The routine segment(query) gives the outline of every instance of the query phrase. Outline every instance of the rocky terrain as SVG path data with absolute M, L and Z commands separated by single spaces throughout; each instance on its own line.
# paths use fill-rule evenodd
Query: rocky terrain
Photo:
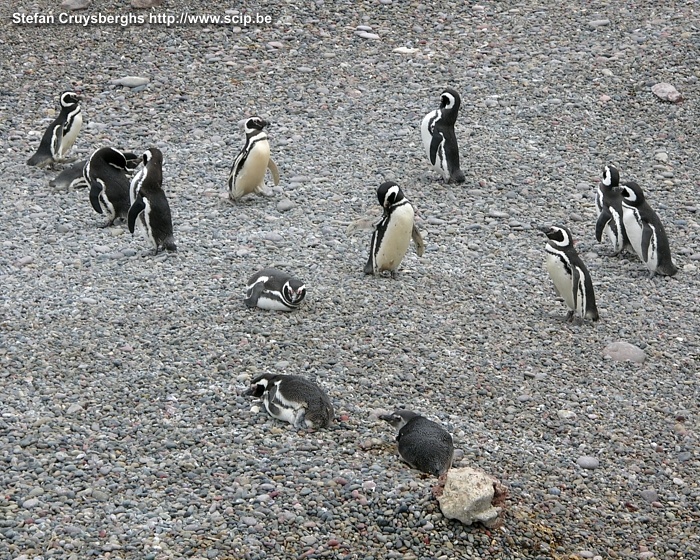
M 0 7 L 0 135 L 3 139 L 0 172 L 0 556 L 13 559 L 328 558 L 357 559 L 667 559 L 700 557 L 699 338 L 700 46 L 698 4 L 694 1 L 558 3 L 366 1 L 362 2 L 261 2 L 245 12 L 272 16 L 273 23 L 260 25 L 21 25 L 12 14 L 60 14 L 59 0 Z M 164 185 L 173 213 L 178 253 L 142 257 L 148 243 L 119 224 L 103 230 L 84 190 L 55 190 L 47 184 L 59 171 L 26 166 L 66 89 L 80 91 L 85 122 L 71 155 L 86 159 L 95 148 L 109 145 L 140 152 L 153 145 L 164 152 Z M 399 462 L 392 428 L 376 418 L 378 411 L 400 407 L 417 410 L 453 432 L 459 466 L 479 468 L 499 479 L 508 489 L 502 527 L 489 530 L 444 519 L 432 492 L 436 481 Z M 641 184 L 666 227 L 679 273 L 652 279 L 636 255 L 614 256 L 594 239 L 596 183 L 608 162 Z M 370 233 L 345 234 L 348 223 L 379 210 L 374 192 L 383 180 L 396 180 L 414 205 L 427 248 L 422 258 L 410 249 L 396 280 L 363 276 Z M 338 416 L 332 429 L 305 433 L 270 418 L 242 394 L 251 378 L 265 370 L 306 375 L 326 389 Z M 601 321 L 570 324 L 543 267 L 545 238 L 536 226 L 561 223 L 571 229 L 594 281 Z M 280 186 L 232 205 L 225 199 L 228 170 L 244 139 L 237 122 L 253 113 L 270 120 L 270 144 L 282 177 Z M 456 129 L 467 183 L 457 186 L 438 181 L 423 152 L 418 125 L 448 84 L 463 95 Z M 241 297 L 249 275 L 272 264 L 304 279 L 309 293 L 300 310 L 287 314 L 245 308 Z M 156 13 L 237 15 L 235 3 L 166 0 Z M 85 14 L 138 14 L 127 1 L 94 1 Z M 638 362 L 607 358 L 605 348 L 624 341 L 643 353 Z M 650 89 L 662 81 L 674 85 L 683 100 L 661 101 Z M 129 75 L 149 80 L 136 88 L 116 83 Z

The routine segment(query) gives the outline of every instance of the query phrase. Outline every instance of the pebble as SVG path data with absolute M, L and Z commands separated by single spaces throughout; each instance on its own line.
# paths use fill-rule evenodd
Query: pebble
M 652 93 L 657 97 L 662 100 L 674 103 L 677 103 L 683 100 L 682 96 L 674 86 L 670 84 L 665 82 L 654 84 L 651 88 Z
M 91 0 L 63 0 L 60 5 L 62 9 L 67 10 L 82 10 L 87 8 L 91 5 Z
M 277 210 L 280 212 L 286 212 L 296 207 L 296 204 L 291 200 L 287 198 L 284 198 L 278 202 L 277 205 Z
M 621 341 L 608 344 L 603 351 L 603 355 L 617 361 L 629 361 L 637 363 L 643 363 L 646 358 L 646 353 L 641 349 L 629 343 L 622 341 Z
M 583 469 L 591 470 L 599 468 L 599 461 L 597 458 L 589 456 L 582 456 L 577 459 L 577 464 Z
M 146 77 L 132 76 L 126 76 L 126 77 L 115 79 L 111 81 L 112 84 L 125 87 L 134 88 L 148 84 L 150 81 L 150 79 Z
M 607 26 L 611 23 L 609 19 L 599 19 L 595 20 L 592 20 L 588 22 L 588 26 L 594 29 L 596 29 L 600 27 Z

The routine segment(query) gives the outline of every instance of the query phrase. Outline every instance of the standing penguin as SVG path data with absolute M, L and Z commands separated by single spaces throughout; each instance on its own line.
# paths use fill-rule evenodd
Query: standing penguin
M 567 315 L 567 321 L 573 321 L 574 315 L 595 321 L 599 319 L 591 277 L 586 267 L 574 248 L 573 238 L 570 230 L 562 226 L 542 227 L 541 229 L 549 239 L 546 248 L 546 257 L 545 266 L 554 284 L 555 290 L 565 301 L 570 310 Z
M 381 184 L 377 191 L 378 200 L 384 210 L 383 217 L 376 227 L 372 236 L 369 257 L 364 269 L 365 274 L 378 274 L 384 271 L 389 271 L 395 279 L 397 270 L 408 248 L 412 237 L 416 245 L 417 254 L 422 257 L 424 250 L 424 242 L 414 222 L 414 210 L 412 206 L 396 183 L 389 181 Z
M 625 230 L 623 221 L 622 202 L 621 192 L 619 186 L 619 171 L 613 166 L 609 165 L 604 168 L 601 181 L 596 194 L 596 206 L 599 212 L 595 232 L 597 241 L 601 243 L 603 234 L 607 234 L 613 247 L 614 255 L 619 254 L 622 250 L 631 248 Z
M 279 172 L 277 166 L 270 156 L 270 148 L 267 135 L 263 129 L 270 124 L 259 116 L 253 116 L 246 120 L 244 126 L 246 137 L 246 142 L 233 163 L 228 180 L 229 196 L 230 200 L 238 200 L 246 194 L 262 192 L 266 170 L 270 170 L 275 185 L 279 184 Z
M 73 145 L 82 126 L 82 119 L 81 108 L 79 103 L 80 99 L 76 93 L 71 91 L 61 93 L 60 100 L 61 109 L 58 116 L 49 126 L 44 133 L 37 152 L 27 161 L 27 165 L 43 167 L 51 163 L 63 161 L 67 153 Z
M 134 199 L 128 211 L 128 229 L 133 235 L 137 219 L 140 219 L 144 236 L 152 243 L 156 255 L 161 248 L 170 251 L 177 251 L 173 233 L 172 216 L 167 198 L 162 188 L 162 168 L 163 156 L 161 151 L 156 148 L 150 148 L 143 154 L 144 167 L 134 179 L 130 188 L 130 193 L 134 191 Z
M 291 311 L 297 308 L 305 298 L 306 290 L 304 283 L 288 274 L 273 268 L 266 268 L 253 275 L 247 282 L 245 298 L 245 304 L 249 307 L 257 307 L 268 310 Z
M 129 192 L 128 162 L 124 154 L 115 148 L 105 147 L 97 150 L 92 154 L 84 168 L 83 173 L 85 181 L 90 187 L 90 201 L 96 212 L 107 215 L 107 222 L 99 227 L 107 227 L 112 225 L 117 218 L 126 218 L 130 207 Z
M 621 188 L 623 216 L 624 224 L 631 246 L 650 271 L 652 277 L 657 274 L 672 276 L 679 270 L 673 262 L 668 239 L 663 226 L 658 216 L 646 201 L 645 197 L 641 188 L 636 182 L 627 182 Z
M 390 414 L 379 415 L 379 418 L 387 422 L 399 430 L 396 438 L 399 454 L 404 461 L 414 468 L 439 477 L 446 473 L 452 465 L 454 453 L 454 447 L 452 437 L 442 426 L 414 412 L 406 410 L 397 410 Z
M 250 388 L 243 393 L 244 396 L 253 396 L 261 399 L 268 413 L 273 417 L 290 423 L 299 429 L 304 428 L 318 429 L 328 427 L 333 420 L 334 410 L 329 398 L 323 390 L 315 383 L 301 376 L 293 375 L 269 374 L 263 374 L 252 380 Z
M 466 179 L 460 168 L 460 156 L 454 128 L 461 102 L 459 94 L 453 88 L 446 88 L 442 93 L 440 107 L 426 115 L 421 122 L 421 135 L 424 147 L 430 162 L 437 172 L 441 174 L 447 183 L 463 183 Z

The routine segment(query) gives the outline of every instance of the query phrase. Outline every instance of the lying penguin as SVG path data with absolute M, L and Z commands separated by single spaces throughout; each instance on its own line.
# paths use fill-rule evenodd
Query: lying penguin
M 290 423 L 298 429 L 305 428 L 315 429 L 328 427 L 333 420 L 334 410 L 329 398 L 325 392 L 315 383 L 304 377 L 295 375 L 269 374 L 263 374 L 252 380 L 250 388 L 243 393 L 244 396 L 253 396 L 261 399 L 268 413 L 273 417 Z
M 384 420 L 399 430 L 396 439 L 398 446 L 398 451 L 401 458 L 413 468 L 439 477 L 446 473 L 452 465 L 454 450 L 452 436 L 438 424 L 414 412 L 407 410 L 397 410 L 392 413 L 380 415 L 379 419 Z

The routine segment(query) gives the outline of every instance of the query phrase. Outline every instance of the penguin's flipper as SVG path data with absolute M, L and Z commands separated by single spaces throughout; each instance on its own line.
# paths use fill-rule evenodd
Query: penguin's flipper
M 346 235 L 350 235 L 355 233 L 359 231 L 372 230 L 376 227 L 378 218 L 375 216 L 368 216 L 355 220 L 348 225 L 346 229 Z
M 412 230 L 412 238 L 416 246 L 416 252 L 419 257 L 423 256 L 425 249 L 425 243 L 417 227 L 414 222 Z
M 595 230 L 595 234 L 596 240 L 600 243 L 602 240 L 602 235 L 605 228 L 611 221 L 612 217 L 608 211 L 604 208 L 599 215 L 596 224 Z
M 52 154 L 60 154 L 60 149 L 63 139 L 64 125 L 55 125 L 52 135 L 51 150 Z
M 264 288 L 264 282 L 256 282 L 252 285 L 247 287 L 244 301 L 247 306 L 251 308 L 256 307 L 258 299 L 263 292 Z
M 653 238 L 655 237 L 655 232 L 652 226 L 648 222 L 643 222 L 642 231 L 641 248 L 642 256 L 641 254 L 642 259 L 646 264 L 649 259 L 649 250 L 651 246 Z
M 440 147 L 444 141 L 444 137 L 441 132 L 433 135 L 430 147 L 429 159 L 431 164 L 436 165 L 437 157 Z
M 135 223 L 138 217 L 145 208 L 145 204 L 142 196 L 138 195 L 136 199 L 129 209 L 128 214 L 128 227 L 129 230 L 133 235 L 135 227 Z
M 271 172 L 274 184 L 276 186 L 279 184 L 280 178 L 278 167 L 272 158 L 269 158 L 268 163 L 268 168 Z
M 90 201 L 92 206 L 95 211 L 101 214 L 104 212 L 99 202 L 99 196 L 102 191 L 102 186 L 99 181 L 93 180 L 91 183 L 90 197 Z

